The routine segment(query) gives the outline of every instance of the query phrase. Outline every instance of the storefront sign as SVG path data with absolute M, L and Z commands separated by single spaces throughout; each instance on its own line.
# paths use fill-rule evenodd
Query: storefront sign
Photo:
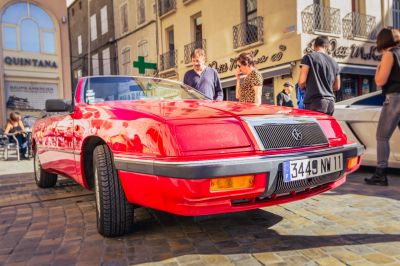
M 259 55 L 259 51 L 260 50 L 256 49 L 250 52 L 254 58 L 255 64 L 265 63 L 269 60 L 273 62 L 276 62 L 281 60 L 283 56 L 283 52 L 287 49 L 285 45 L 280 45 L 279 48 L 280 51 L 270 56 L 266 55 Z M 215 68 L 218 72 L 218 73 L 222 73 L 230 71 L 233 71 L 237 66 L 236 59 L 238 58 L 234 57 L 229 59 L 229 63 L 221 63 L 217 61 L 212 61 L 209 65 L 209 67 Z
M 52 84 L 29 82 L 19 82 L 5 81 L 5 85 L 6 97 L 7 100 L 6 105 L 7 108 L 15 110 L 45 110 L 45 101 L 48 99 L 52 99 L 57 98 L 58 93 L 57 84 Z
M 22 66 L 30 66 L 46 68 L 57 68 L 57 65 L 55 61 L 49 60 L 32 59 L 26 58 L 21 58 L 6 56 L 4 59 L 5 64 L 9 65 Z
M 358 58 L 366 60 L 380 61 L 382 56 L 377 52 L 377 48 L 374 44 L 368 48 L 360 45 L 353 44 L 350 46 L 340 46 L 336 39 L 331 39 L 330 44 L 331 48 L 328 50 L 328 54 L 332 55 L 332 57 L 337 58 L 343 59 L 347 57 L 352 58 Z M 313 52 L 312 46 L 313 46 L 315 39 L 312 39 L 304 51 L 305 55 L 306 54 Z

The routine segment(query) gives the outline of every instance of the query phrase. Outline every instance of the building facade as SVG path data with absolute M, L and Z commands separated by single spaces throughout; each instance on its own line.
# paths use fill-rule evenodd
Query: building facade
M 253 0 L 159 0 L 158 4 L 159 74 L 163 77 L 182 80 L 185 72 L 191 68 L 190 53 L 194 48 L 201 47 L 205 49 L 208 64 L 218 70 L 224 90 L 225 100 L 235 100 L 235 58 L 242 52 L 253 52 L 257 65 L 264 78 L 262 102 L 274 104 L 278 93 L 282 90 L 285 80 L 297 84 L 301 58 L 311 50 L 313 41 L 318 35 L 327 35 L 331 42 L 331 54 L 339 64 L 342 82 L 342 89 L 337 95 L 338 101 L 376 90 L 373 80 L 373 76 L 380 57 L 376 50 L 375 42 L 377 30 L 382 26 L 383 8 L 385 0 L 353 0 L 349 1 L 335 0 L 265 0 L 261 1 Z
M 2 0 L 0 4 L 0 53 L 1 57 L 0 68 L 0 124 L 2 129 L 11 111 L 19 111 L 24 118 L 33 120 L 39 117 L 45 106 L 45 100 L 52 98 L 71 98 L 71 87 L 67 14 L 67 8 L 64 0 L 37 0 L 33 1 L 27 0 Z
M 115 37 L 114 16 L 113 0 L 98 0 L 94 1 L 80 0 L 76 0 L 68 7 L 68 11 L 70 34 L 71 61 L 73 89 L 81 76 L 98 75 L 113 75 L 118 74 L 118 62 L 117 45 Z
M 143 75 L 152 76 L 157 74 L 157 46 L 158 42 L 157 38 L 156 9 L 156 0 L 114 0 L 114 13 L 115 19 L 116 37 L 118 49 L 119 73 L 122 75 Z

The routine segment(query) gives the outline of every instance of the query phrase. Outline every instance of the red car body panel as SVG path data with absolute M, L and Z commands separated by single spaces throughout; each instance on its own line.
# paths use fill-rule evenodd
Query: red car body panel
M 89 144 L 93 139 L 100 140 L 108 146 L 114 156 L 122 186 L 129 202 L 182 215 L 199 215 L 247 210 L 301 199 L 318 194 L 333 188 L 345 182 L 346 175 L 358 168 L 359 163 L 351 169 L 345 169 L 344 173 L 334 181 L 301 193 L 293 193 L 286 195 L 270 195 L 262 199 L 256 199 L 265 193 L 270 173 L 257 171 L 247 173 L 255 175 L 254 187 L 232 191 L 210 192 L 210 179 L 222 175 L 199 177 L 174 176 L 171 165 L 190 164 L 189 169 L 200 169 L 196 162 L 210 162 L 215 165 L 220 160 L 226 161 L 253 157 L 259 160 L 277 157 L 280 163 L 292 156 L 302 156 L 320 150 L 332 150 L 346 146 L 358 150 L 351 153 L 355 156 L 360 156 L 360 148 L 350 147 L 346 137 L 339 125 L 332 117 L 305 110 L 265 105 L 260 106 L 233 102 L 200 101 L 196 100 L 166 101 L 147 100 L 104 102 L 89 104 L 84 103 L 82 97 L 86 79 L 82 78 L 77 87 L 73 113 L 48 117 L 36 122 L 33 129 L 34 148 L 38 153 L 43 169 L 70 177 L 86 188 L 91 188 L 85 172 L 85 164 L 89 164 L 85 152 L 94 152 Z M 263 150 L 243 117 L 271 117 L 269 116 L 310 117 L 316 119 L 329 141 L 327 145 L 308 147 Z M 138 172 L 133 168 L 137 162 L 148 170 L 150 174 Z M 162 169 L 172 169 L 168 176 L 162 175 Z M 225 172 L 229 173 L 229 164 L 224 166 Z M 235 204 L 236 200 L 245 202 Z M 257 160 L 254 165 L 261 165 Z M 275 163 L 268 161 L 271 166 Z

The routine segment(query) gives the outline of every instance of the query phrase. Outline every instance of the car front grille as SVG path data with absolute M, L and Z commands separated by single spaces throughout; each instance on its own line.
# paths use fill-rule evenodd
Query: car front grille
M 292 148 L 312 146 L 323 145 L 328 144 L 328 140 L 317 122 L 308 122 L 304 123 L 286 123 L 282 124 L 278 123 L 267 123 L 260 125 L 255 125 L 254 128 L 260 140 L 263 145 L 265 150 L 272 149 Z
M 284 182 L 283 178 L 283 174 L 281 170 L 278 173 L 276 187 L 273 193 L 271 194 L 276 194 L 276 195 L 293 192 L 298 192 L 303 191 L 309 188 L 311 188 L 332 182 L 336 180 L 341 176 L 343 175 L 343 171 L 341 171 L 320 176 L 305 179 L 294 181 L 288 182 Z

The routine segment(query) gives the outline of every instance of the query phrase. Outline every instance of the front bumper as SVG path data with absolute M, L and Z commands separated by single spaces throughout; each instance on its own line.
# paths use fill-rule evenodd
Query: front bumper
M 115 164 L 120 176 L 125 193 L 129 201 L 145 206 L 183 215 L 198 215 L 246 210 L 296 200 L 318 194 L 333 188 L 343 183 L 347 174 L 357 169 L 359 164 L 352 169 L 345 169 L 324 183 L 313 184 L 301 191 L 292 190 L 290 195 L 276 195 L 276 191 L 282 171 L 282 163 L 286 161 L 312 158 L 342 153 L 344 167 L 348 158 L 359 156 L 363 153 L 364 148 L 358 144 L 349 144 L 343 146 L 299 153 L 244 157 L 230 159 L 169 162 L 158 160 L 145 160 L 129 159 L 118 157 L 114 158 Z M 210 178 L 242 175 L 255 174 L 255 186 L 250 189 L 237 190 L 218 192 L 210 192 Z M 234 204 L 241 201 L 241 204 Z

